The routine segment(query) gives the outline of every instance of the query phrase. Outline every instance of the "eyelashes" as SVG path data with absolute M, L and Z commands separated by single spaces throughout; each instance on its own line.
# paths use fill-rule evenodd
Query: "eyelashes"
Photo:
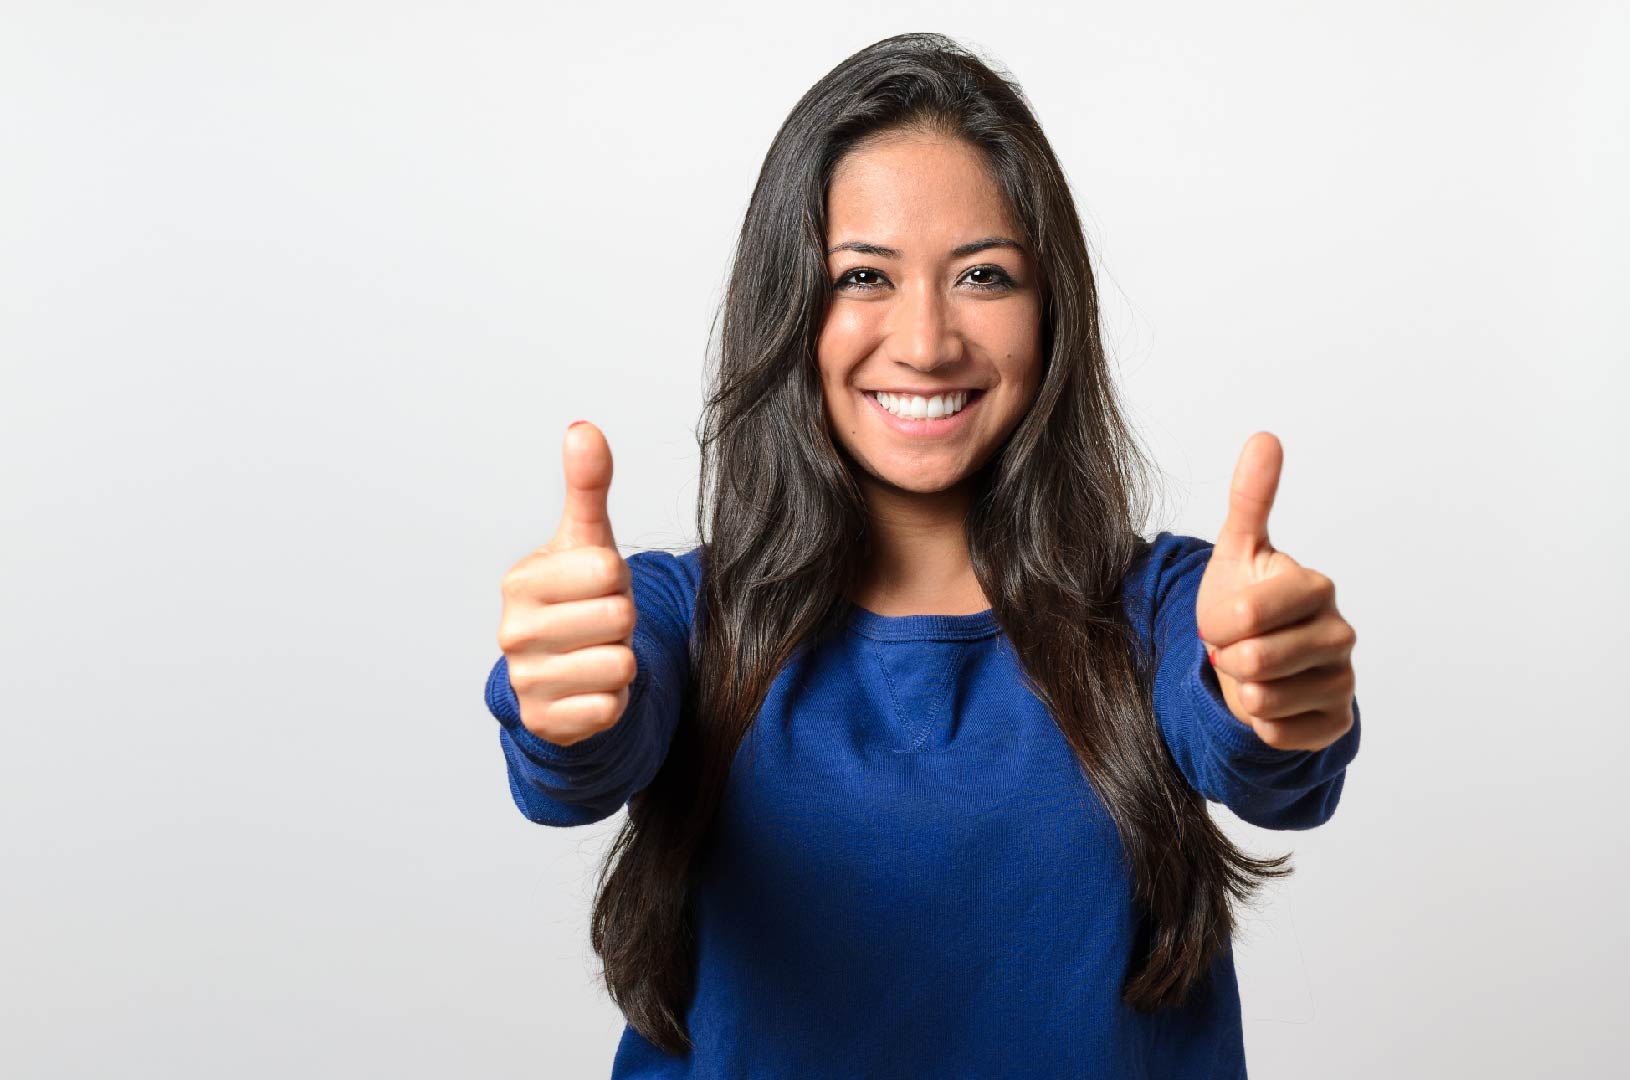
M 970 285 L 978 291 L 999 292 L 1012 291 L 1018 283 L 1000 266 L 986 264 L 971 268 L 965 276 L 977 274 L 994 275 L 994 280 L 984 282 L 970 281 Z M 864 283 L 854 280 L 855 275 L 872 275 L 883 277 L 880 271 L 866 267 L 856 267 L 845 272 L 833 284 L 834 291 L 851 291 L 870 292 L 883 287 L 877 283 Z

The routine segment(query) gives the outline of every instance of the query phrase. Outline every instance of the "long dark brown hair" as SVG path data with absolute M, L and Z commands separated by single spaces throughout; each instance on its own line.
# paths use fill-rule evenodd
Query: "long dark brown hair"
M 870 551 L 866 506 L 850 462 L 827 430 L 815 348 L 831 294 L 825 253 L 827 185 L 840 158 L 879 133 L 915 129 L 959 137 L 981 150 L 1041 270 L 1043 375 L 1036 399 L 1006 442 L 978 472 L 966 527 L 973 570 L 1024 670 L 1026 684 L 1048 708 L 1120 831 L 1140 924 L 1122 1000 L 1145 1013 L 1183 1003 L 1233 936 L 1235 910 L 1268 878 L 1291 874 L 1286 860 L 1249 858 L 1220 831 L 1173 761 L 1158 729 L 1151 695 L 1156 658 L 1143 649 L 1122 605 L 1122 581 L 1148 543 L 1135 530 L 1148 514 L 1149 466 L 1121 412 L 1102 346 L 1093 271 L 1067 179 L 1018 85 L 976 55 L 942 34 L 901 34 L 873 44 L 845 60 L 808 90 L 780 127 L 767 153 L 738 237 L 698 440 L 703 453 L 696 526 L 706 548 L 690 645 L 690 683 L 667 758 L 649 785 L 635 794 L 601 869 L 590 934 L 610 994 L 631 1025 L 650 1042 L 676 1055 L 691 1046 L 685 1018 L 694 987 L 695 931 L 690 905 L 697 870 L 734 757 L 777 675 L 801 643 L 815 642 L 838 625 Z

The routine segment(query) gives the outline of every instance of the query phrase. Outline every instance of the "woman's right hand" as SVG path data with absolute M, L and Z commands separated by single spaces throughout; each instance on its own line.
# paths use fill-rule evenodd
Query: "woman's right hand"
M 553 539 L 510 568 L 501 581 L 503 603 L 498 643 L 508 661 L 509 680 L 519 702 L 522 724 L 537 737 L 565 747 L 614 726 L 626 708 L 638 667 L 631 643 L 637 616 L 630 567 L 617 550 L 607 512 L 607 496 L 612 474 L 612 457 L 606 439 L 596 426 L 581 420 L 567 428 L 563 449 L 566 490 L 564 513 Z

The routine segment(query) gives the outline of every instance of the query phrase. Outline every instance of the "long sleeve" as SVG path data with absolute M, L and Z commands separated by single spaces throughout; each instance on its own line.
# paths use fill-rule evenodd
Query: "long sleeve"
M 688 642 L 700 570 L 699 547 L 681 556 L 658 550 L 638 552 L 628 557 L 637 614 L 632 640 L 637 670 L 625 711 L 614 726 L 565 747 L 537 736 L 521 724 L 519 702 L 509 680 L 507 658 L 500 656 L 488 675 L 485 693 L 486 706 L 499 723 L 499 738 L 507 766 L 510 790 L 517 808 L 529 819 L 542 825 L 567 826 L 589 824 L 611 816 L 651 781 L 665 759 L 679 715 L 689 673 Z
M 1153 645 L 1157 661 L 1154 691 L 1155 712 L 1163 735 L 1177 765 L 1192 787 L 1210 801 L 1222 803 L 1241 819 L 1264 829 L 1307 830 L 1329 821 L 1339 802 L 1348 766 L 1359 750 L 1360 722 L 1357 699 L 1353 701 L 1354 725 L 1343 737 L 1320 751 L 1284 750 L 1270 746 L 1230 711 L 1198 635 L 1196 605 L 1199 585 L 1214 545 L 1199 538 L 1160 532 L 1144 560 L 1136 563 L 1128 577 L 1126 596 L 1133 622 Z

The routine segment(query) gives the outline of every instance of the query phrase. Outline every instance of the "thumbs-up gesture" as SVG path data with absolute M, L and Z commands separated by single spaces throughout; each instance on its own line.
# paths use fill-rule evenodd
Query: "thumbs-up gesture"
M 1273 748 L 1317 751 L 1337 741 L 1352 727 L 1355 677 L 1350 658 L 1357 634 L 1336 609 L 1334 582 L 1271 546 L 1267 525 L 1281 473 L 1283 453 L 1278 438 L 1260 431 L 1246 441 L 1232 478 L 1227 517 L 1216 541 L 1196 598 L 1197 626 L 1231 713 Z
M 502 579 L 503 607 L 498 642 L 508 662 L 509 679 L 519 701 L 522 724 L 535 735 L 561 746 L 568 746 L 615 725 L 626 708 L 638 667 L 631 645 L 636 616 L 630 567 L 617 550 L 607 512 L 607 496 L 612 474 L 612 458 L 607 440 L 595 426 L 581 420 L 568 427 L 564 440 L 565 508 L 554 538 L 513 566 Z

